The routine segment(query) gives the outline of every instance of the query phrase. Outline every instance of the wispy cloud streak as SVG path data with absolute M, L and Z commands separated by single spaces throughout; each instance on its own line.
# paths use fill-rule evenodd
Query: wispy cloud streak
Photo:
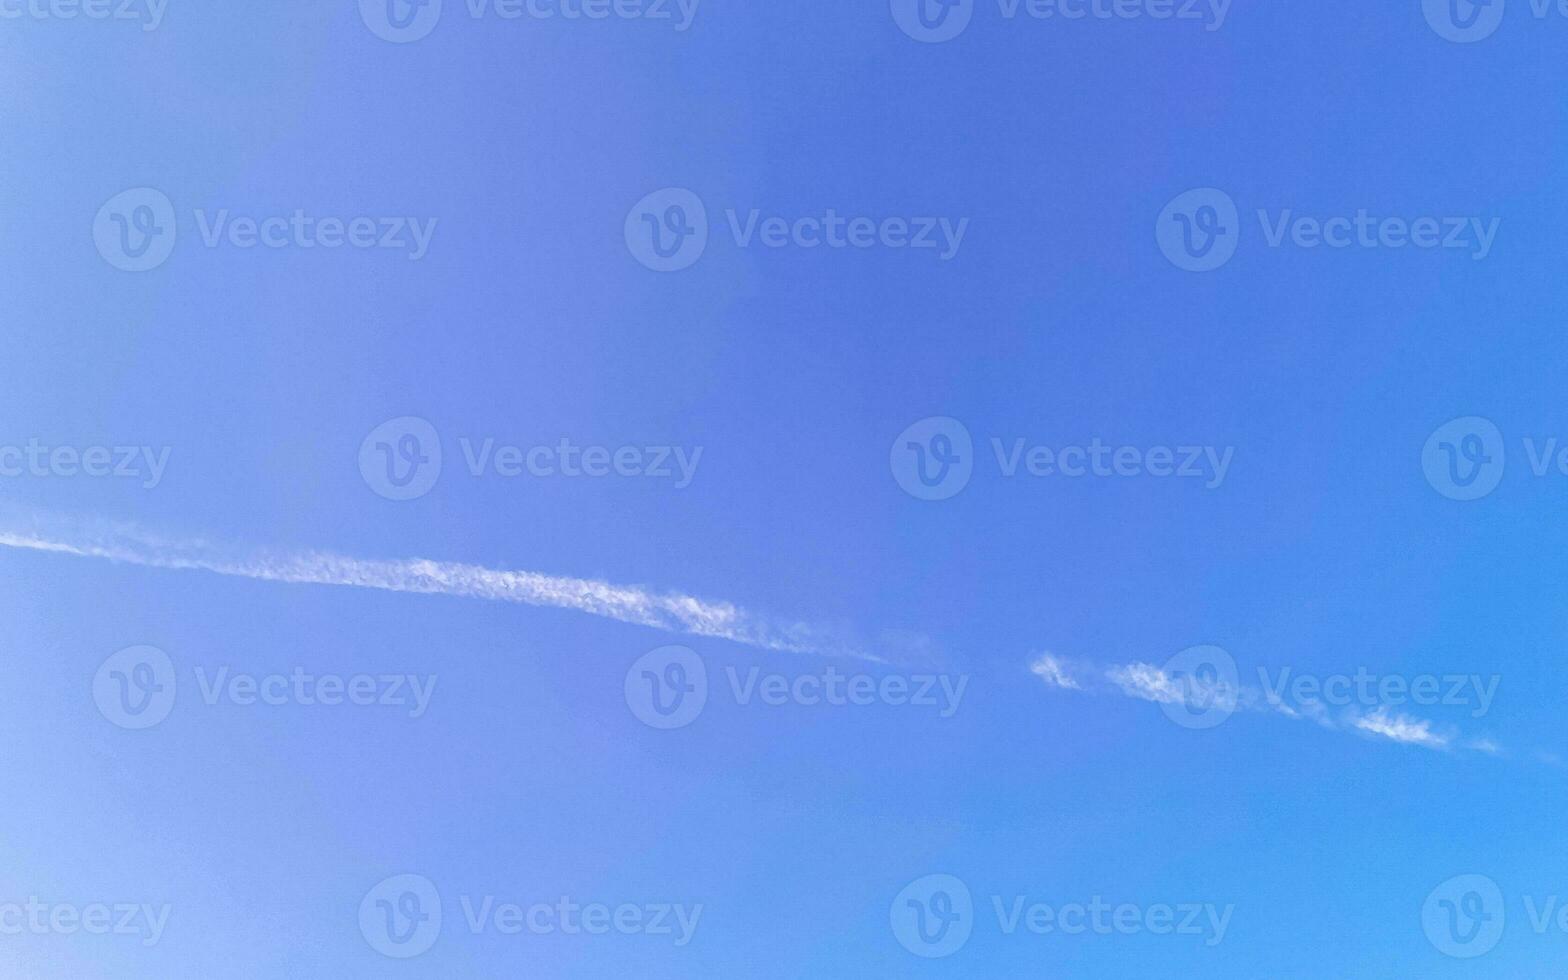
M 767 650 L 881 660 L 836 637 L 831 630 L 809 624 L 781 622 L 752 613 L 730 603 L 595 580 L 424 559 L 383 560 L 355 558 L 321 551 L 232 553 L 199 540 L 170 540 L 127 526 L 62 526 L 58 521 L 45 529 L 0 528 L 0 547 L 96 559 L 149 568 L 195 571 L 268 582 L 346 587 L 404 593 L 450 596 L 572 610 L 595 616 L 676 633 L 727 640 Z
M 1344 731 L 1437 750 L 1460 748 L 1490 755 L 1503 754 L 1498 743 L 1486 738 L 1460 741 L 1457 735 L 1437 731 L 1431 722 L 1394 711 L 1384 704 L 1365 709 L 1349 705 L 1337 712 L 1317 700 L 1287 703 L 1270 691 L 1244 684 L 1204 683 L 1194 678 L 1177 678 L 1155 665 L 1142 662 L 1104 665 L 1091 664 L 1047 653 L 1034 655 L 1029 670 L 1050 688 L 1093 694 L 1114 695 L 1165 705 L 1182 705 L 1201 710 L 1218 700 L 1233 706 L 1235 711 L 1267 714 L 1292 720 L 1309 720 L 1331 731 Z

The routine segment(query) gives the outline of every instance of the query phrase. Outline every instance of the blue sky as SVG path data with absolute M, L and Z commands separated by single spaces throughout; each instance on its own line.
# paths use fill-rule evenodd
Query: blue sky
M 1562 396 L 1564 40 L 1568 19 L 1525 0 L 1304 8 L 1124 3 L 927 7 L 903 4 L 661 6 L 672 16 L 561 17 L 559 5 L 409 7 L 404 35 L 374 2 L 132 5 L 104 20 L 30 1 L 0 5 L 0 272 L 8 300 L 0 344 L 0 564 L 8 682 L 0 687 L 0 976 L 35 977 L 863 976 L 1546 977 L 1564 959 L 1568 930 L 1531 920 L 1568 894 L 1557 818 L 1567 801 L 1563 666 L 1567 476 L 1548 454 L 1568 442 Z M 1139 925 L 1066 933 L 1017 923 L 1103 902 Z M 628 923 L 603 935 L 565 931 L 561 898 Z M 125 906 L 130 931 L 73 927 L 94 906 Z M 1338 699 L 1323 693 L 1357 671 L 1398 685 Z M 470 915 L 517 905 L 518 934 Z M 918 911 L 961 917 L 921 938 Z M 684 267 L 661 272 L 650 227 Z M 1435 704 L 1400 694 L 1432 678 Z M 1417 246 L 1418 225 L 1456 246 Z

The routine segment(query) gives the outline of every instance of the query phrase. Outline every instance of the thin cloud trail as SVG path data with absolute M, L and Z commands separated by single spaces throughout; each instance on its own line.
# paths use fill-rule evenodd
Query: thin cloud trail
M 43 532 L 0 528 L 0 547 L 103 560 L 148 568 L 195 571 L 268 582 L 349 587 L 403 593 L 450 596 L 573 610 L 595 616 L 676 633 L 727 640 L 767 650 L 852 658 L 881 662 L 882 658 L 852 647 L 823 628 L 803 623 L 780 623 L 724 602 L 585 579 L 422 559 L 389 560 L 361 559 L 317 551 L 228 554 L 202 541 L 163 539 L 128 526 L 93 528 L 55 526 Z
M 1494 756 L 1504 754 L 1501 746 L 1488 738 L 1464 740 L 1456 733 L 1435 731 L 1432 722 L 1396 712 L 1383 704 L 1367 712 L 1348 707 L 1337 715 L 1320 702 L 1288 704 L 1269 692 L 1243 684 L 1232 689 L 1216 685 L 1206 689 L 1189 678 L 1185 684 L 1159 667 L 1139 661 L 1126 664 L 1094 665 L 1046 653 L 1035 655 L 1029 669 L 1046 687 L 1081 693 L 1113 695 L 1161 704 L 1188 704 L 1199 708 L 1217 697 L 1229 702 L 1235 711 L 1269 714 L 1293 720 L 1309 720 L 1330 731 L 1345 731 L 1439 751 L 1465 750 Z

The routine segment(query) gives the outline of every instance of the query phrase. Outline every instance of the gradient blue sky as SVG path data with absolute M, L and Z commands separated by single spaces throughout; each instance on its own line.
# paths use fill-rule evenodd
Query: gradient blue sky
M 919 663 L 840 670 L 936 669 L 970 678 L 951 719 L 901 707 L 756 707 L 716 695 L 695 724 L 667 733 L 640 724 L 622 696 L 627 668 L 649 649 L 684 642 L 709 664 L 801 674 L 828 661 L 555 610 L 450 597 L 279 584 L 0 549 L 7 682 L 0 686 L 0 901 L 170 903 L 159 944 L 78 935 L 0 936 L 0 974 L 17 977 L 902 976 L 1537 978 L 1561 968 L 1568 934 L 1530 930 L 1522 902 L 1568 892 L 1561 828 L 1568 773 L 1537 758 L 1564 746 L 1566 476 L 1531 477 L 1519 440 L 1566 437 L 1564 19 L 1514 0 L 1498 33 L 1475 45 L 1443 41 L 1415 3 L 1237 6 L 1217 32 L 1191 22 L 1003 19 L 993 1 L 952 42 L 920 45 L 897 29 L 886 4 L 703 3 L 689 31 L 641 21 L 475 20 L 454 0 L 429 38 L 401 46 L 374 37 L 353 2 L 173 3 L 156 31 L 121 22 L 0 19 L 0 445 L 166 445 L 172 458 L 160 485 L 59 476 L 0 479 L 8 512 L 130 522 L 169 537 L 380 558 L 421 557 L 669 589 L 836 630 L 897 660 L 928 638 Z M 1430 750 L 1245 712 L 1209 732 L 1178 728 L 1151 702 L 1050 690 L 1027 669 L 1041 651 L 1096 664 L 1163 661 L 1200 642 L 1226 648 L 1244 671 L 1500 674 L 1498 701 L 1480 722 L 1438 716 L 1505 745 L 1501 757 Z M 1000 479 L 983 453 L 990 439 L 1236 447 L 1222 487 L 1153 479 Z M 440 686 L 420 720 L 386 709 L 206 706 L 189 679 L 195 666 L 239 670 L 437 674 Z M 460 927 L 459 894 L 513 901 L 702 902 L 701 929 L 684 949 L 653 937 L 473 936 Z M 969 218 L 961 253 L 738 248 L 723 230 L 723 210 Z M 430 253 L 203 248 L 191 212 L 416 216 L 440 219 Z M 1501 218 L 1493 254 L 1264 246 L 1257 210 Z M 469 478 L 455 437 L 510 443 L 703 446 L 696 481 Z M 1226 938 L 1001 935 L 988 896 L 1235 905 Z M 910 956 L 889 929 L 889 902 L 907 883 L 933 872 L 959 876 L 984 907 L 968 945 L 946 960 Z M 1508 899 L 1509 930 L 1495 951 L 1470 962 L 1443 957 L 1422 935 L 1422 903 L 1439 883 L 1468 872 L 1492 877 Z M 356 909 L 375 883 L 405 871 L 429 876 L 447 902 L 444 935 L 423 957 L 385 960 L 361 936 Z M 398 415 L 428 418 L 446 440 L 447 473 L 428 496 L 394 503 L 367 488 L 356 462 L 366 432 Z M 913 421 L 960 418 L 983 450 L 975 479 L 951 501 L 913 500 L 889 474 L 889 445 Z M 1437 425 L 1468 414 L 1491 418 L 1508 437 L 1509 472 L 1484 500 L 1449 501 L 1422 478 L 1421 446 Z M 163 648 L 183 673 L 169 720 L 143 733 L 112 726 L 93 705 L 92 677 L 108 655 L 138 643 Z M 114 270 L 94 250 L 93 215 L 115 193 L 159 187 L 178 210 L 181 239 L 168 263 L 141 275 Z M 1152 229 L 1167 201 L 1194 187 L 1222 187 L 1241 208 L 1241 246 L 1219 271 L 1188 274 L 1162 257 Z M 715 235 L 693 268 L 661 276 L 628 255 L 622 223 L 640 197 L 673 185 L 704 199 Z

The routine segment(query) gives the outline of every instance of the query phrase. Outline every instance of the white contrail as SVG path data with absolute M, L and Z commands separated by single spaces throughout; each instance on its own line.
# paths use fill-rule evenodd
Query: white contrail
M 1368 712 L 1349 708 L 1337 717 L 1318 701 L 1287 704 L 1272 694 L 1241 683 L 1232 690 L 1222 687 L 1195 688 L 1182 683 L 1158 666 L 1141 662 L 1122 664 L 1095 665 L 1045 653 L 1036 655 L 1029 668 L 1046 686 L 1062 690 L 1115 695 L 1162 704 L 1193 704 L 1194 696 L 1207 705 L 1214 696 L 1225 695 L 1231 698 L 1232 710 L 1268 713 L 1295 720 L 1310 720 L 1331 731 L 1352 731 L 1436 750 L 1447 750 L 1456 746 L 1455 735 L 1435 732 L 1431 722 L 1395 712 L 1383 704 Z M 1458 747 L 1495 755 L 1501 754 L 1501 747 L 1488 738 L 1458 743 Z
M 782 624 L 748 612 L 732 604 L 585 579 L 422 559 L 368 560 L 315 551 L 290 553 L 259 552 L 230 557 L 202 541 L 160 539 L 134 528 L 122 526 L 89 531 L 78 527 L 28 532 L 0 528 L 0 547 L 91 558 L 158 569 L 193 570 L 260 581 L 354 587 L 396 592 L 453 596 L 573 610 L 614 620 L 679 633 L 722 639 L 769 650 L 881 660 L 833 638 L 828 630 L 802 623 Z

